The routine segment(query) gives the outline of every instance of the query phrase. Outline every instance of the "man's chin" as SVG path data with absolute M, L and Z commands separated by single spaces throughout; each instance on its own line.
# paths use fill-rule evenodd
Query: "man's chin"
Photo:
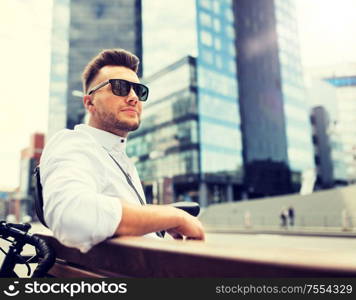
M 134 121 L 136 122 L 119 122 L 116 127 L 117 129 L 127 131 L 134 131 L 138 129 L 140 125 L 140 122 Z

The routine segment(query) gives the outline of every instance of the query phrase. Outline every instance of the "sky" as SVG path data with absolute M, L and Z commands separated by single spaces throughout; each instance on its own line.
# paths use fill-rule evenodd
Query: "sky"
M 51 10 L 52 1 L 34 0 L 0 0 L 0 45 L 1 68 L 0 77 L 0 140 L 1 144 L 0 151 L 0 189 L 14 188 L 19 185 L 19 164 L 21 150 L 30 144 L 30 135 L 35 132 L 45 132 L 47 128 L 48 94 L 49 76 Z
M 35 132 L 47 133 L 50 57 L 50 41 L 52 0 L 0 0 L 0 53 L 1 61 L 0 84 L 0 139 L 1 143 L 0 152 L 0 190 L 16 188 L 19 184 L 19 165 L 21 149 L 29 146 L 30 135 Z M 349 62 L 356 62 L 356 16 L 356 0 L 296 0 L 297 8 L 297 14 L 302 60 L 304 66 L 309 67 Z

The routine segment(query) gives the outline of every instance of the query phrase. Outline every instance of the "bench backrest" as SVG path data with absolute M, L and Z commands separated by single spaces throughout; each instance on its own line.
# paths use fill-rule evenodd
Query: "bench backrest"
M 40 171 L 39 166 L 37 166 L 34 171 L 33 173 L 35 185 L 35 195 L 34 199 L 35 203 L 35 208 L 37 216 L 39 220 L 42 224 L 48 228 L 48 227 L 44 219 L 43 202 L 42 187 L 40 179 Z

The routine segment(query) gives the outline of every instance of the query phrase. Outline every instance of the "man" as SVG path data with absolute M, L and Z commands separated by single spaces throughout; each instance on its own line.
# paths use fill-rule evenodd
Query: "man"
M 146 235 L 156 236 L 154 232 L 165 230 L 175 238 L 204 239 L 204 231 L 198 219 L 183 211 L 170 206 L 143 205 L 145 196 L 136 169 L 125 153 L 126 141 L 129 132 L 137 129 L 140 124 L 142 109 L 142 102 L 147 100 L 148 88 L 139 83 L 137 72 L 139 61 L 136 56 L 122 49 L 103 50 L 86 66 L 82 77 L 84 93 L 83 103 L 89 114 L 88 125 L 82 124 L 75 126 L 74 130 L 63 129 L 48 141 L 42 155 L 40 165 L 43 190 L 45 221 L 59 240 L 65 245 L 77 248 L 86 253 L 93 245 L 113 236 Z
M 289 222 L 290 226 L 294 226 L 295 214 L 295 212 L 293 206 L 290 206 L 288 209 L 288 214 Z

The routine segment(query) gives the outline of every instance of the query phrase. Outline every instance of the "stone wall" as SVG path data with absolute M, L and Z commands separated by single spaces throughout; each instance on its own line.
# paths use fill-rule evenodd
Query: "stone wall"
M 279 227 L 281 223 L 280 214 L 283 208 L 287 208 L 293 206 L 295 213 L 295 227 L 321 227 L 325 228 L 332 227 L 344 227 L 351 228 L 356 225 L 356 185 L 352 185 L 347 187 L 315 192 L 309 195 L 303 195 L 295 194 L 277 197 L 258 199 L 252 199 L 236 202 L 211 205 L 203 210 L 199 218 L 206 227 L 213 228 L 232 228 L 241 229 L 248 226 L 253 227 Z

